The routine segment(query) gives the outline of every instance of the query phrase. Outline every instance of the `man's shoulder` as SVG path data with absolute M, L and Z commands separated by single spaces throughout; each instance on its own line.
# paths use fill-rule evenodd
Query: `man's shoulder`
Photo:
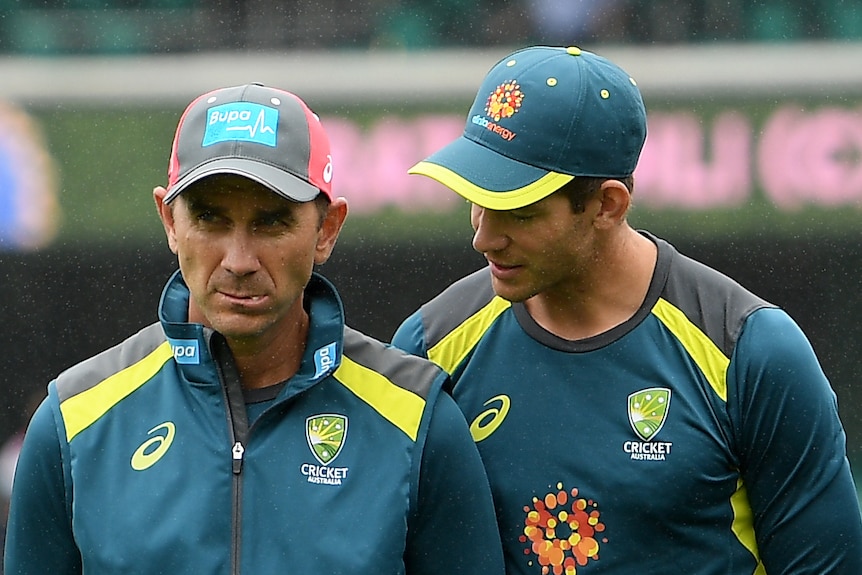
M 443 301 L 443 305 L 457 301 L 486 301 L 492 298 L 494 294 L 491 282 L 490 269 L 486 266 L 467 275 L 453 282 L 425 304 L 423 308 L 441 305 L 439 302 Z
M 167 341 L 161 324 L 155 323 L 148 326 L 114 346 L 71 367 L 62 372 L 56 379 L 58 392 L 60 401 L 77 394 L 142 361 L 151 356 Z M 170 347 L 166 346 L 163 351 L 165 361 L 173 355 Z
M 420 307 L 424 324 L 443 324 L 450 327 L 454 327 L 486 306 L 496 297 L 492 285 L 489 267 L 484 267 L 454 282 L 433 298 Z
M 349 364 L 382 376 L 389 382 L 397 386 L 408 390 L 425 399 L 429 397 L 431 390 L 441 383 L 445 375 L 440 367 L 426 359 L 413 355 L 352 328 L 346 326 L 344 332 L 342 364 Z
M 730 355 L 743 328 L 749 317 L 758 310 L 778 307 L 749 290 L 731 277 L 705 263 L 685 255 L 672 248 L 667 248 L 669 254 L 665 281 L 662 287 L 661 297 L 683 313 L 685 317 L 710 338 L 725 354 Z

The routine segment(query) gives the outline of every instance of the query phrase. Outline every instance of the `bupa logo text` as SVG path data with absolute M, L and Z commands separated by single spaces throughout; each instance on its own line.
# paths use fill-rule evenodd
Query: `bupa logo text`
M 169 339 L 175 361 L 181 364 L 200 364 L 199 343 L 197 340 L 189 339 Z
M 270 107 L 248 102 L 240 102 L 221 105 L 208 109 L 207 123 L 202 145 L 204 147 L 224 142 L 241 141 L 252 142 L 276 148 L 276 137 L 279 115 L 279 110 Z
M 328 371 L 334 366 L 336 353 L 336 343 L 334 342 L 315 351 L 314 360 L 316 369 L 314 379 L 322 375 Z

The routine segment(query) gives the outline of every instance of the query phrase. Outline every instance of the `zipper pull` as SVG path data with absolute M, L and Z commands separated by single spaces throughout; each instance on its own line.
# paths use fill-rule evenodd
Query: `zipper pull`
M 234 474 L 238 474 L 241 472 L 242 468 L 244 449 L 243 445 L 238 441 L 234 445 L 232 449 L 233 471 Z

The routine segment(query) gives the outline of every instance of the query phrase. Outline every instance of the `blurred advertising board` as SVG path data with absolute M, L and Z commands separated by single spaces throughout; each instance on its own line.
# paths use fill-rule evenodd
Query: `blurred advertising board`
M 151 242 L 161 238 L 160 226 L 152 211 L 151 188 L 164 183 L 170 143 L 180 111 L 191 98 L 214 87 L 258 80 L 292 90 L 304 98 L 322 118 L 333 144 L 335 192 L 348 198 L 352 212 L 344 234 L 374 239 L 420 241 L 462 235 L 467 227 L 467 204 L 436 182 L 406 173 L 410 166 L 460 134 L 478 83 L 499 54 L 470 53 L 370 55 L 344 54 L 268 57 L 182 59 L 46 60 L 26 64 L 0 62 L 0 78 L 14 72 L 24 80 L 0 90 L 0 154 L 0 247 L 35 248 L 54 242 Z M 635 76 L 642 89 L 649 114 L 648 140 L 636 174 L 635 207 L 630 218 L 636 226 L 708 238 L 715 235 L 840 235 L 857 230 L 862 191 L 862 66 L 848 67 L 845 62 L 862 56 L 862 46 L 824 47 L 663 49 L 611 50 L 609 56 Z M 189 70 L 168 88 L 155 79 Z M 4 239 L 18 236 L 24 220 L 31 226 L 26 241 Z

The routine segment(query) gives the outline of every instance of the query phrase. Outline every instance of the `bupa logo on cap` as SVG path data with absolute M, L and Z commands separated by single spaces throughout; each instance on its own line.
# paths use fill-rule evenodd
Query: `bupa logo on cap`
M 250 102 L 237 102 L 224 104 L 210 108 L 207 113 L 207 123 L 202 144 L 204 147 L 224 142 L 237 141 L 248 141 L 276 148 L 276 135 L 278 127 L 279 113 L 277 109 Z

